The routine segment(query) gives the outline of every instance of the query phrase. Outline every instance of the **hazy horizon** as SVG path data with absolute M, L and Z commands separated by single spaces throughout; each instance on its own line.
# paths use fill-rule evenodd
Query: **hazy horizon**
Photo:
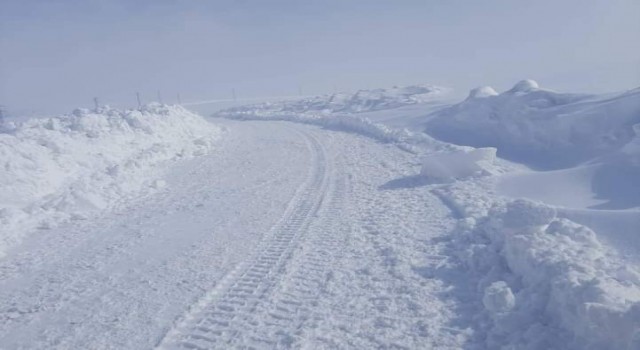
M 542 87 L 564 91 L 601 92 L 626 90 L 640 85 L 640 45 L 634 44 L 640 36 L 640 2 L 631 0 L 548 1 L 530 2 L 497 1 L 475 2 L 404 1 L 400 2 L 370 1 L 219 1 L 208 3 L 188 1 L 32 1 L 2 0 L 0 11 L 0 105 L 14 114 L 50 114 L 66 112 L 77 106 L 91 106 L 93 97 L 98 96 L 101 102 L 123 107 L 135 106 L 135 93 L 140 92 L 144 101 L 156 100 L 157 90 L 161 91 L 165 102 L 174 102 L 179 92 L 183 102 L 230 98 L 234 88 L 238 97 L 249 97 L 315 94 L 399 85 L 431 84 L 455 88 L 460 95 L 475 86 L 490 85 L 502 92 L 522 78 L 536 79 Z

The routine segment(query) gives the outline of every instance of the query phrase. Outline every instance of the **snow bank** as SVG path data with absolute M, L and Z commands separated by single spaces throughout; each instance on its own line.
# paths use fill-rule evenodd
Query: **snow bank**
M 273 120 L 288 121 L 306 124 L 318 125 L 330 129 L 350 131 L 368 136 L 382 142 L 396 142 L 403 141 L 410 137 L 410 133 L 402 130 L 393 130 L 381 124 L 374 123 L 367 119 L 349 115 L 339 116 L 326 115 L 304 114 L 285 114 L 265 112 L 259 112 L 251 110 L 230 112 L 224 111 L 217 114 L 219 116 L 231 119 L 242 120 Z
M 477 183 L 461 182 L 436 191 L 461 216 L 458 235 L 454 237 L 452 250 L 473 275 L 484 311 L 487 348 L 545 349 L 640 349 L 640 272 L 617 258 L 616 254 L 600 244 L 595 233 L 588 228 L 563 218 L 558 218 L 555 209 L 541 203 L 524 200 L 502 201 L 482 195 Z
M 267 111 L 258 111 L 248 109 L 244 111 L 235 110 L 233 111 L 223 111 L 216 114 L 217 117 L 239 120 L 258 120 L 287 121 L 320 126 L 328 129 L 354 133 L 375 139 L 375 140 L 386 143 L 393 143 L 405 150 L 414 153 L 420 153 L 422 149 L 429 147 L 432 150 L 450 150 L 459 149 L 459 147 L 438 141 L 423 133 L 414 133 L 405 129 L 394 129 L 380 123 L 375 123 L 368 119 L 359 117 L 355 115 L 339 115 L 306 113 L 298 114 L 290 114 Z
M 355 133 L 369 137 L 385 143 L 394 143 L 407 151 L 418 153 L 426 145 L 433 149 L 442 149 L 447 150 L 459 149 L 455 146 L 440 142 L 423 133 L 414 133 L 404 129 L 394 129 L 380 123 L 374 123 L 370 119 L 357 116 L 361 113 L 396 108 L 403 106 L 432 101 L 451 90 L 450 89 L 428 85 L 419 85 L 388 89 L 361 90 L 353 94 L 342 93 L 319 96 L 313 98 L 290 101 L 271 102 L 232 108 L 220 111 L 213 116 L 241 120 L 278 120 L 317 125 L 330 129 Z
M 6 246 L 16 243 L 25 232 L 35 227 L 48 228 L 64 220 L 84 218 L 93 211 L 106 209 L 144 188 L 161 187 L 163 183 L 154 178 L 153 170 L 163 161 L 203 154 L 210 150 L 214 139 L 219 135 L 220 129 L 181 107 L 153 104 L 138 110 L 120 111 L 106 107 L 96 111 L 77 109 L 70 115 L 40 119 L 30 119 L 18 124 L 4 125 L 0 139 L 0 255 Z
M 499 94 L 487 87 L 472 90 L 468 98 L 462 102 L 428 116 L 426 132 L 444 141 L 475 147 L 496 147 L 501 157 L 543 169 L 565 168 L 617 152 L 634 138 L 633 125 L 640 123 L 640 88 L 621 94 L 595 95 L 560 93 L 540 88 L 535 81 L 525 80 L 518 83 L 509 91 Z
M 475 175 L 491 174 L 493 165 L 496 158 L 496 148 L 463 148 L 463 149 L 447 152 L 434 153 L 424 156 L 422 164 L 421 175 L 434 179 L 443 180 L 449 180 L 465 178 Z

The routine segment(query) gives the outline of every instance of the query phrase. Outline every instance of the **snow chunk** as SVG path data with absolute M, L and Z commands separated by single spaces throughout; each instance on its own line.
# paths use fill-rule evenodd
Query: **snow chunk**
M 422 164 L 421 175 L 434 179 L 445 180 L 465 178 L 470 176 L 487 174 L 492 172 L 492 168 L 496 155 L 496 148 L 480 148 L 476 149 L 470 148 L 466 148 L 456 151 L 429 154 L 423 160 Z
M 497 316 L 498 315 L 506 313 L 513 309 L 516 303 L 515 296 L 505 281 L 498 281 L 493 283 L 484 290 L 484 295 L 482 301 L 486 309 L 492 314 Z

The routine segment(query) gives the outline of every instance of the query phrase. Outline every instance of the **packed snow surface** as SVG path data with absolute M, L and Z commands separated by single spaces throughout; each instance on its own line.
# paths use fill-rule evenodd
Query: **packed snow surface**
M 4 125 L 0 138 L 0 255 L 6 246 L 16 242 L 25 232 L 35 227 L 46 229 L 62 221 L 83 219 L 95 211 L 103 210 L 144 189 L 156 189 L 163 186 L 163 182 L 157 178 L 158 165 L 164 161 L 204 154 L 210 150 L 214 141 L 219 135 L 220 129 L 180 107 L 153 104 L 138 110 L 122 111 L 105 107 L 95 111 L 77 109 L 72 114 L 59 117 L 32 119 L 16 124 Z

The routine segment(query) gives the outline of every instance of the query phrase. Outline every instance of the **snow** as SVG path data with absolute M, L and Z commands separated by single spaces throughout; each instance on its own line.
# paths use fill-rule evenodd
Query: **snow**
M 484 98 L 498 95 L 498 94 L 492 87 L 488 86 L 482 86 L 484 87 L 479 87 L 471 90 L 469 94 L 468 99 L 477 98 Z
M 595 232 L 587 227 L 558 216 L 555 209 L 542 203 L 522 199 L 497 201 L 486 191 L 484 197 L 474 184 L 460 182 L 440 191 L 440 195 L 446 197 L 462 215 L 459 235 L 453 241 L 453 249 L 468 268 L 473 270 L 478 288 L 484 291 L 483 301 L 486 311 L 486 343 L 489 348 L 508 346 L 526 349 L 551 348 L 592 349 L 633 349 L 640 328 L 640 282 L 637 267 L 628 264 L 614 251 L 602 245 Z M 513 293 L 515 300 L 511 301 L 509 293 Z M 469 191 L 473 191 L 476 196 L 468 196 Z
M 603 157 L 607 157 L 619 151 L 634 138 L 633 125 L 640 123 L 640 89 L 617 94 L 596 95 L 561 93 L 541 88 L 533 81 L 526 80 L 516 84 L 511 90 L 497 95 L 491 95 L 480 98 L 470 98 L 435 113 L 428 118 L 425 131 L 443 141 L 475 147 L 497 147 L 498 156 L 540 169 L 549 170 L 565 168 Z
M 0 156 L 2 168 L 0 176 L 0 255 L 9 246 L 17 243 L 26 232 L 34 228 L 49 229 L 63 221 L 83 219 L 95 212 L 105 210 L 146 188 L 158 189 L 163 186 L 162 180 L 154 179 L 161 163 L 169 160 L 192 157 L 209 152 L 220 132 L 218 128 L 180 107 L 151 104 L 139 110 L 122 111 L 105 107 L 95 111 L 77 109 L 72 114 L 58 117 L 31 119 L 15 124 L 8 125 L 0 135 Z
M 383 141 L 408 144 L 403 147 L 416 151 L 422 162 L 421 174 L 429 181 L 406 180 L 409 187 L 442 183 L 435 192 L 460 220 L 457 236 L 451 242 L 451 250 L 472 273 L 470 279 L 477 283 L 478 299 L 484 310 L 479 327 L 486 334 L 481 342 L 488 348 L 507 347 L 529 349 L 630 349 L 636 347 L 639 336 L 640 287 L 637 260 L 637 211 L 621 212 L 601 209 L 638 207 L 636 166 L 638 153 L 639 89 L 620 94 L 596 95 L 561 93 L 543 89 L 533 80 L 522 80 L 507 92 L 499 94 L 489 87 L 475 88 L 463 102 L 434 110 L 423 104 L 416 105 L 412 123 L 420 125 L 420 111 L 427 132 L 442 140 L 481 148 L 454 146 L 435 141 L 421 142 L 421 136 L 409 137 L 368 118 L 354 119 L 353 113 L 322 112 L 285 115 L 278 111 L 248 107 L 242 112 L 254 119 L 275 119 L 314 124 L 337 130 L 351 131 Z M 358 112 L 359 116 L 379 115 L 382 121 L 393 120 L 406 106 L 394 110 Z M 549 170 L 538 171 L 507 164 L 496 158 L 496 148 L 498 154 L 520 163 Z M 346 126 L 352 122 L 357 125 L 372 125 L 374 130 L 384 130 L 382 134 Z
M 515 307 L 515 296 L 505 281 L 497 281 L 485 288 L 484 295 L 482 300 L 485 307 L 492 315 L 494 317 L 499 317 L 508 313 Z
M 496 157 L 496 148 L 466 148 L 461 150 L 429 154 L 424 157 L 422 164 L 421 174 L 426 177 L 438 180 L 451 180 L 464 178 L 475 175 L 490 174 Z
M 241 113 L 249 110 L 254 113 L 267 112 L 272 114 L 277 112 L 289 114 L 312 113 L 332 114 L 339 113 L 358 113 L 396 108 L 407 105 L 411 105 L 435 100 L 448 93 L 451 89 L 430 85 L 413 85 L 415 86 L 397 87 L 386 89 L 360 90 L 354 93 L 341 92 L 304 99 L 289 101 L 269 102 L 260 104 L 243 106 L 228 109 L 224 113 Z
M 520 81 L 514 85 L 512 89 L 507 92 L 511 93 L 527 93 L 539 89 L 539 86 L 537 82 L 531 79 L 526 79 Z
M 640 150 L 640 89 L 605 95 L 561 93 L 545 89 L 533 80 L 523 80 L 502 94 L 489 87 L 476 88 L 461 102 L 446 101 L 448 89 L 425 86 L 372 90 L 232 108 L 217 113 L 215 123 L 226 127 L 228 139 L 210 152 L 221 129 L 179 107 L 151 106 L 140 111 L 105 110 L 4 126 L 0 151 L 12 161 L 0 181 L 3 187 L 1 221 L 43 227 L 28 237 L 22 251 L 12 249 L 0 265 L 6 287 L 0 294 L 0 332 L 0 341 L 15 347 L 50 348 L 52 343 L 71 348 L 209 348 L 213 347 L 294 348 L 640 349 Z M 174 165 L 166 177 L 160 170 L 169 159 Z

